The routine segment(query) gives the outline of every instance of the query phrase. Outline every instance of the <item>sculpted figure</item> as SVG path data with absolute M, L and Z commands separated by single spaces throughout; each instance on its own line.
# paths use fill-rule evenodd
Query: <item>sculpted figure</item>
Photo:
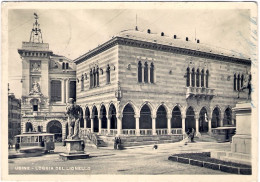
M 68 125 L 69 133 L 67 138 L 70 139 L 79 139 L 79 135 L 78 137 L 79 131 L 79 124 L 80 120 L 82 117 L 82 110 L 80 106 L 76 105 L 74 100 L 75 99 L 71 98 L 69 100 L 69 107 L 67 108 L 68 120 Z
M 33 87 L 30 93 L 30 95 L 33 94 L 40 94 L 41 93 L 40 88 L 40 87 L 39 83 L 35 81 L 33 84 Z
M 238 92 L 238 99 L 239 97 L 240 92 L 244 90 L 244 89 L 248 89 L 248 98 L 246 99 L 250 100 L 251 98 L 251 93 L 252 89 L 251 82 L 251 78 L 252 78 L 251 74 L 247 74 L 244 81 L 243 85 L 244 85 Z

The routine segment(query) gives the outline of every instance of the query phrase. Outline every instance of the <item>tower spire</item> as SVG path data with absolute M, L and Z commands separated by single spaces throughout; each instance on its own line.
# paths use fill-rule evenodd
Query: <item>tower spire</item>
M 43 43 L 42 35 L 40 27 L 40 24 L 38 22 L 39 16 L 35 13 L 34 12 L 34 17 L 35 21 L 33 25 L 32 32 L 31 30 L 30 41 L 28 42 Z

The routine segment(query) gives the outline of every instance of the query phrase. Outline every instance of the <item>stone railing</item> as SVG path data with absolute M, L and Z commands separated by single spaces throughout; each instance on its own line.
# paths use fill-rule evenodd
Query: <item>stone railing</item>
M 140 135 L 152 135 L 152 129 L 140 129 Z
M 187 87 L 186 96 L 186 98 L 195 96 L 199 96 L 199 97 L 201 96 L 213 98 L 214 94 L 215 95 L 214 93 L 214 89 L 202 87 Z
M 100 134 L 105 135 L 109 134 L 108 133 L 108 130 L 106 129 L 101 129 L 101 130 Z
M 134 129 L 123 129 L 122 132 L 124 135 L 136 135 L 136 130 Z
M 117 135 L 117 129 L 110 129 L 110 133 L 109 134 L 114 136 Z
M 36 112 L 25 112 L 24 111 L 23 116 L 36 116 L 49 117 L 47 116 L 56 117 L 65 117 L 66 115 L 66 113 L 64 112 L 40 112 L 34 111 Z
M 93 141 L 91 142 L 97 146 L 98 146 L 99 142 L 98 144 L 98 139 L 96 134 L 95 133 L 91 133 L 90 129 L 88 128 L 80 128 L 79 135 L 79 137 L 83 139 L 83 137 L 87 136 L 86 137 L 91 141 Z
M 162 129 L 156 129 L 157 136 L 158 135 L 167 135 L 168 133 L 168 129 L 166 128 L 167 129 L 164 128 Z
M 171 134 L 183 134 L 183 132 L 182 128 L 172 128 L 171 130 Z

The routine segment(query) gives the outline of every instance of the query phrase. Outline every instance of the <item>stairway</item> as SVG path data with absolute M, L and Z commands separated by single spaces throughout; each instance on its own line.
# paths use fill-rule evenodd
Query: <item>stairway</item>
M 212 136 L 211 136 L 207 133 L 201 133 L 201 136 L 200 137 L 196 137 L 195 136 L 194 141 L 199 142 L 216 142 L 217 143 L 218 142 L 216 138 Z

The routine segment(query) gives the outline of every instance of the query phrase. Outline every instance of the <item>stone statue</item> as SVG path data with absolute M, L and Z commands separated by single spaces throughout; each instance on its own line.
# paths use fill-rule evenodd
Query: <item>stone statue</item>
M 35 81 L 33 84 L 33 87 L 31 91 L 30 90 L 30 95 L 35 94 L 41 94 L 40 87 L 39 83 Z
M 69 133 L 67 137 L 69 139 L 79 139 L 79 135 L 78 137 L 79 131 L 79 124 L 80 120 L 82 117 L 82 110 L 80 106 L 76 105 L 74 100 L 75 99 L 71 98 L 69 100 L 69 107 L 67 108 L 68 120 L 68 127 Z
M 240 92 L 244 90 L 244 89 L 248 89 L 248 98 L 246 99 L 250 100 L 251 98 L 251 93 L 252 89 L 251 84 L 251 76 L 252 78 L 251 74 L 247 74 L 244 81 L 243 86 L 238 92 L 238 99 L 239 97 Z

